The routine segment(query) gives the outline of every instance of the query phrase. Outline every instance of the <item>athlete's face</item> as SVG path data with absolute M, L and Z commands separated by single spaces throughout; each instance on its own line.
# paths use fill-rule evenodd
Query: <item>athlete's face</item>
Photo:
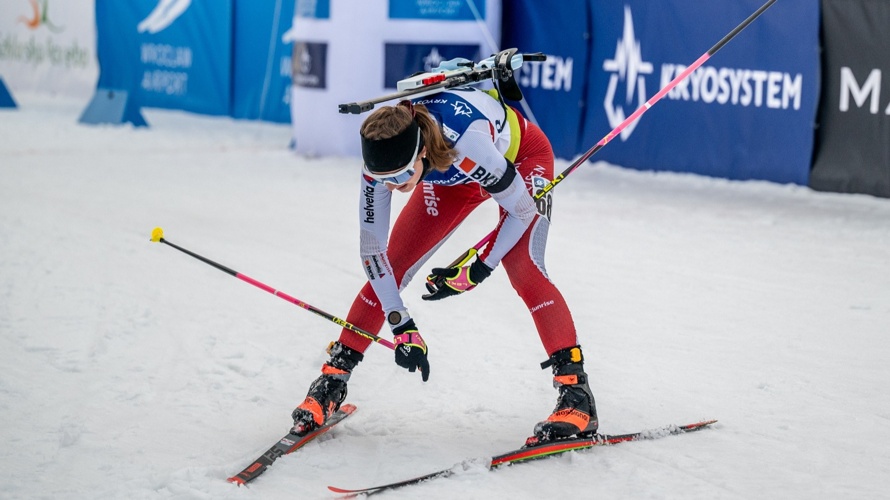
M 413 166 L 414 170 L 414 175 L 407 181 L 401 184 L 395 185 L 387 183 L 385 184 L 388 190 L 392 191 L 397 190 L 404 193 L 410 193 L 421 180 L 423 173 L 423 159 L 426 155 L 426 147 L 424 147 L 418 155 Z

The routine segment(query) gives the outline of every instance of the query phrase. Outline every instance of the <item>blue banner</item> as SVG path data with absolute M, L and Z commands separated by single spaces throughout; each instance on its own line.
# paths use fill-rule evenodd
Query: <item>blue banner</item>
M 181 109 L 198 113 L 217 115 L 229 114 L 231 86 L 232 0 L 131 0 L 124 2 L 112 0 L 96 0 L 97 50 L 100 67 L 99 88 L 129 89 L 131 97 L 139 106 Z
M 793 0 L 778 2 L 694 72 L 593 158 L 636 169 L 681 171 L 732 179 L 759 179 L 785 183 L 807 184 L 811 161 L 819 85 L 819 2 Z M 594 38 L 583 142 L 589 149 L 763 4 L 762 0 L 674 0 L 670 2 L 591 0 Z
M 584 113 L 585 86 L 591 35 L 590 16 L 588 0 L 563 0 L 556 4 L 534 0 L 515 0 L 504 3 L 503 26 L 511 28 L 504 31 L 502 46 L 506 48 L 518 48 L 520 52 L 542 52 L 548 56 L 545 62 L 525 62 L 516 78 L 534 118 L 550 140 L 556 157 L 570 159 L 580 150 L 579 141 Z M 554 36 L 554 33 L 564 33 L 572 36 Z M 519 108 L 517 103 L 509 103 Z
M 330 0 L 296 0 L 295 17 L 322 19 L 330 19 Z
M 396 90 L 398 81 L 420 71 L 425 72 L 431 71 L 444 61 L 456 58 L 464 58 L 474 62 L 480 60 L 480 46 L 476 44 L 458 44 L 400 43 L 385 43 L 384 59 L 384 88 Z
M 283 36 L 293 23 L 295 0 L 251 0 L 235 2 L 232 94 L 231 113 L 234 118 L 256 119 L 285 123 L 290 123 L 290 91 L 292 67 L 292 43 L 284 43 Z M 328 2 L 311 2 L 315 13 Z M 310 2 L 300 1 L 305 5 Z

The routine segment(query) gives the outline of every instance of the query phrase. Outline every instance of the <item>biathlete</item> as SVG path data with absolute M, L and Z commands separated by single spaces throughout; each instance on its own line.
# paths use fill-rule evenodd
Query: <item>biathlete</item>
M 474 261 L 448 268 L 435 268 L 427 278 L 425 300 L 439 300 L 472 290 L 502 264 L 515 290 L 529 310 L 548 359 L 540 365 L 552 368 L 554 386 L 558 389 L 557 405 L 550 416 L 535 425 L 533 439 L 545 441 L 595 433 L 598 427 L 596 409 L 571 313 L 561 293 L 548 277 L 544 261 L 549 224 L 549 207 L 538 208 L 532 194 L 535 187 L 553 179 L 554 157 L 550 143 L 542 130 L 488 91 L 465 86 L 374 110 L 360 128 L 363 163 L 359 204 L 361 262 L 368 279 L 351 306 L 346 320 L 361 329 L 377 333 L 385 320 L 392 330 L 396 364 L 413 372 L 419 371 L 424 382 L 430 377 L 429 348 L 401 299 L 400 292 L 465 218 L 489 197 L 499 204 L 500 218 L 492 239 Z M 347 393 L 347 382 L 372 341 L 345 328 L 329 349 L 330 359 L 322 367 L 321 374 L 311 385 L 304 401 L 293 412 L 294 432 L 304 433 L 320 426 L 339 408 Z M 411 195 L 389 234 L 392 196 L 395 191 Z

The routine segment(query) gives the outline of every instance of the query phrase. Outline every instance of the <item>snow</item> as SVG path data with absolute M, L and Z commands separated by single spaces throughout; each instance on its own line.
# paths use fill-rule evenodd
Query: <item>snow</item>
M 289 428 L 289 416 L 326 358 L 324 347 L 339 334 L 339 327 L 163 244 L 149 242 L 152 228 L 162 227 L 168 240 L 342 318 L 364 280 L 357 249 L 357 158 L 302 158 L 287 149 L 290 127 L 160 110 L 143 110 L 151 128 L 77 125 L 84 103 L 18 94 L 19 110 L 0 110 L 0 463 L 6 477 L 1 498 L 196 498 L 200 499 L 335 498 L 324 486 L 362 487 L 418 475 L 514 449 L 556 402 L 549 374 L 537 365 L 546 358 L 530 319 L 502 270 L 469 294 L 435 303 L 421 301 L 422 283 L 416 279 L 403 294 L 431 349 L 429 383 L 395 366 L 387 349 L 373 344 L 348 386 L 358 412 L 321 440 L 279 461 L 257 481 L 241 489 L 224 481 L 272 445 Z M 716 417 L 720 423 L 700 433 L 585 451 L 488 473 L 478 463 L 450 478 L 387 493 L 380 498 L 645 498 L 649 499 L 886 498 L 890 483 L 890 340 L 890 200 L 810 191 L 802 187 L 633 171 L 596 162 L 579 169 L 557 189 L 547 269 L 572 306 L 604 432 L 620 433 Z M 496 207 L 486 204 L 469 219 L 427 266 L 446 264 L 492 229 Z

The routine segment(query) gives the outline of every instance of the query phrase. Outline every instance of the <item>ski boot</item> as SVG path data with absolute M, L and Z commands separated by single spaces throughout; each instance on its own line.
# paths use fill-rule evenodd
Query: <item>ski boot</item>
M 552 367 L 554 378 L 554 386 L 559 392 L 556 407 L 548 419 L 537 424 L 534 429 L 534 435 L 527 440 L 526 447 L 539 445 L 547 442 L 575 437 L 592 437 L 598 429 L 598 421 L 594 398 L 588 384 L 588 377 L 583 368 L 583 358 L 580 345 L 555 352 L 548 360 L 541 364 L 542 368 Z
M 311 385 L 305 400 L 291 413 L 294 423 L 292 434 L 303 435 L 323 425 L 331 415 L 339 409 L 347 394 L 347 382 L 350 377 L 352 369 L 363 359 L 363 354 L 337 342 L 333 342 L 327 351 L 332 358 L 321 367 L 322 374 Z

